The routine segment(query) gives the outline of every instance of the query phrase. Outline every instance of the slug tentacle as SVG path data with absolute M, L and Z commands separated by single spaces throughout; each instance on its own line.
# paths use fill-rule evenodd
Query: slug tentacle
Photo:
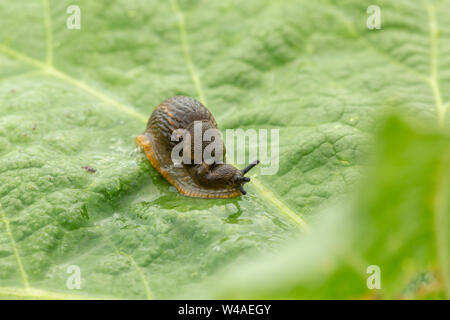
M 254 167 L 261 162 L 258 160 L 256 160 L 254 161 L 246 167 L 243 169 L 242 170 L 242 175 L 244 175 Z

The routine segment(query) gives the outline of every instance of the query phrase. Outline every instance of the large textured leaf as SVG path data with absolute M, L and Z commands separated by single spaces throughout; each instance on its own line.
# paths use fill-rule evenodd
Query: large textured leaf
M 450 227 L 450 136 L 434 131 L 414 129 L 393 117 L 383 127 L 380 133 L 374 161 L 358 192 L 344 203 L 323 212 L 320 223 L 314 226 L 314 231 L 298 240 L 287 249 L 276 255 L 266 256 L 228 270 L 206 282 L 198 293 L 204 297 L 249 298 L 319 299 L 376 298 L 450 298 L 450 239 L 448 231 Z M 380 273 L 380 289 L 368 289 L 367 280 L 373 273 L 369 266 L 378 266 Z
M 415 3 L 408 1 L 380 1 L 383 25 L 381 31 L 365 29 L 366 9 L 370 1 L 248 1 L 78 1 L 82 16 L 80 30 L 68 30 L 66 24 L 68 1 L 28 0 L 17 3 L 1 1 L 0 9 L 0 296 L 27 297 L 72 297 L 167 298 L 231 263 L 237 264 L 245 254 L 270 251 L 290 235 L 304 229 L 317 211 L 342 194 L 346 186 L 357 179 L 379 113 L 391 108 L 408 117 L 413 117 L 432 125 L 448 126 L 450 68 L 448 15 L 450 11 L 450 1 Z M 275 176 L 257 176 L 249 187 L 249 195 L 240 199 L 206 201 L 182 197 L 156 173 L 142 156 L 134 151 L 133 137 L 143 130 L 148 115 L 161 100 L 176 94 L 193 96 L 204 102 L 216 117 L 221 128 L 280 128 L 280 169 Z M 79 265 L 82 275 L 82 289 L 74 292 L 66 288 L 68 265 Z M 95 174 L 82 170 L 83 165 L 97 169 Z

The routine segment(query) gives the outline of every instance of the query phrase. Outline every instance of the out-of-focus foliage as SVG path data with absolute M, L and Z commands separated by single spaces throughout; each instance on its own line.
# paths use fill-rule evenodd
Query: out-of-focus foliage
M 415 130 L 396 118 L 390 118 L 380 132 L 373 165 L 356 193 L 340 206 L 328 208 L 313 230 L 281 253 L 263 257 L 235 267 L 218 277 L 210 279 L 203 288 L 206 297 L 235 298 L 243 299 L 254 298 L 262 299 L 271 298 L 291 299 L 320 298 L 340 299 L 351 298 L 450 298 L 450 136 L 428 131 Z M 368 289 L 367 282 L 375 273 L 368 267 L 374 265 L 380 268 L 381 289 Z

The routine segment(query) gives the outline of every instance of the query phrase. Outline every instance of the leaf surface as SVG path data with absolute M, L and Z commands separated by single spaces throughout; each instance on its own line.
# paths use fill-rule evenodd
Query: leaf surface
M 406 117 L 419 119 L 426 124 L 448 126 L 450 67 L 448 14 L 450 10 L 450 1 L 425 2 L 423 9 L 408 1 L 381 1 L 383 30 L 365 29 L 367 1 L 342 1 L 337 5 L 330 1 L 244 1 L 78 1 L 81 11 L 81 30 L 68 30 L 66 25 L 68 1 L 27 0 L 17 4 L 5 1 L 0 4 L 0 296 L 42 298 L 62 297 L 168 298 L 230 264 L 238 264 L 246 255 L 277 250 L 281 243 L 316 219 L 315 214 L 341 196 L 359 177 L 379 115 L 392 108 Z M 215 116 L 221 129 L 280 129 L 280 152 L 279 171 L 273 177 L 254 174 L 248 196 L 239 199 L 207 201 L 182 197 L 134 149 L 133 138 L 142 131 L 153 108 L 164 99 L 179 94 L 192 96 L 204 102 Z M 81 268 L 82 289 L 76 292 L 66 289 L 67 269 L 72 264 Z M 84 171 L 85 165 L 94 168 L 96 173 Z

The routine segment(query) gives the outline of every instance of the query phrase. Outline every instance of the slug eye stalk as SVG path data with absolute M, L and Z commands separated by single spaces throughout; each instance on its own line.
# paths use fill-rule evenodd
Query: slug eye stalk
M 244 195 L 247 193 L 244 189 L 243 187 L 243 183 L 246 183 L 250 181 L 250 178 L 248 177 L 243 177 L 245 174 L 258 164 L 259 164 L 259 160 L 255 160 L 250 164 L 248 166 L 241 170 L 242 177 L 240 177 L 240 180 L 242 184 L 239 187 L 240 192 Z
M 244 175 L 254 167 L 258 164 L 259 164 L 260 161 L 258 160 L 256 160 L 254 161 L 246 167 L 240 171 L 243 173 L 241 174 Z

